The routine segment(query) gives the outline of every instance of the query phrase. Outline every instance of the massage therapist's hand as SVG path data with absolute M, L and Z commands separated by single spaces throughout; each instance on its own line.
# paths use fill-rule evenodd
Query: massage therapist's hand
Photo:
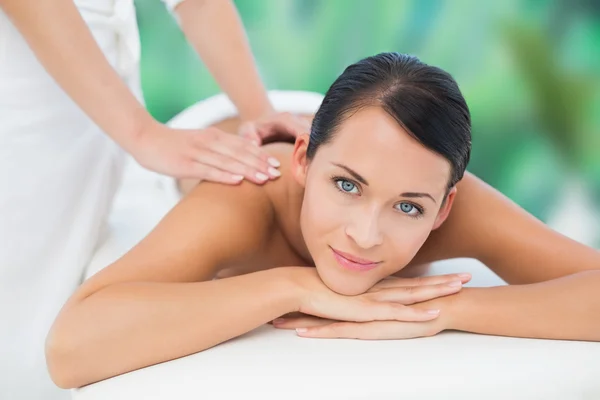
M 260 184 L 280 176 L 278 169 L 279 162 L 249 140 L 214 128 L 202 129 L 174 129 L 157 122 L 152 122 L 141 131 L 133 147 L 130 151 L 133 157 L 144 167 L 160 173 L 178 178 L 194 178 L 228 184 L 236 184 L 245 179 Z
M 293 114 L 285 112 L 280 113 L 272 112 L 257 120 L 247 121 L 241 124 L 238 132 L 240 136 L 254 141 L 258 144 L 265 144 L 270 142 L 283 141 L 294 141 L 296 137 L 302 134 L 310 132 L 311 125 L 307 120 Z
M 455 293 L 461 290 L 462 283 L 469 281 L 470 276 L 447 275 L 422 278 L 391 278 L 383 280 L 375 285 L 368 292 L 354 296 L 344 296 L 330 290 L 321 280 L 315 268 L 293 268 L 295 282 L 300 288 L 300 304 L 298 312 L 313 316 L 333 320 L 356 322 L 387 321 L 429 321 L 438 317 L 439 309 L 411 305 Z
M 459 292 L 464 284 L 470 280 L 470 274 L 451 274 L 419 278 L 386 278 L 374 286 L 365 294 L 352 297 L 367 299 L 367 303 L 376 304 L 397 304 L 413 311 L 415 315 L 432 310 L 440 310 L 440 314 L 428 319 L 370 318 L 359 320 L 355 318 L 338 318 L 324 317 L 309 309 L 301 310 L 301 314 L 285 316 L 274 321 L 272 326 L 282 329 L 296 329 L 299 335 L 304 337 L 327 338 L 386 339 L 401 339 L 425 336 L 432 336 L 449 327 L 448 304 L 452 301 L 453 295 Z

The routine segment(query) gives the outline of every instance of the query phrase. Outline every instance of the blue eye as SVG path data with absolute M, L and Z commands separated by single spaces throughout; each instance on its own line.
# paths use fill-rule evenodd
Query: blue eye
M 406 214 L 410 216 L 418 216 L 423 213 L 422 212 L 422 211 L 412 204 L 407 202 L 402 202 L 397 205 L 397 209 Z
M 354 194 L 358 194 L 359 192 L 357 186 L 353 183 L 347 180 L 343 179 L 336 179 L 335 182 L 337 186 L 342 192 Z

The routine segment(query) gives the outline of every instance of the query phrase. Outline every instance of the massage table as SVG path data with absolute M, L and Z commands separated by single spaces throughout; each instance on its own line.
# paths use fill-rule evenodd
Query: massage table
M 259 398 L 263 400 L 293 400 L 410 399 L 600 399 L 600 344 L 588 342 L 545 340 L 499 337 L 447 331 L 433 337 L 390 341 L 370 341 L 299 338 L 292 330 L 278 330 L 267 324 L 239 337 L 204 351 L 121 375 L 72 391 L 73 400 L 170 399 L 220 399 Z M 97 250 L 85 277 L 92 275 L 115 260 L 143 238 L 179 199 L 172 180 L 144 169 L 130 159 L 110 217 L 108 234 Z M 180 128 L 201 128 L 235 116 L 235 108 L 227 98 L 221 94 L 193 105 L 172 119 L 168 125 Z M 470 272 L 474 278 L 466 286 L 482 287 L 504 285 L 503 281 L 483 264 L 473 259 L 455 259 L 436 263 L 412 270 L 410 276 L 443 274 L 455 272 Z M 308 92 L 273 91 L 268 94 L 276 109 L 304 114 L 314 114 L 322 99 L 322 95 Z

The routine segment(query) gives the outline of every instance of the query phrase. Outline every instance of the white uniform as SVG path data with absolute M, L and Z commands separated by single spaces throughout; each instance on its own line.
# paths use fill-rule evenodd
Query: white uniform
M 81 282 L 84 271 L 96 247 L 101 240 L 107 214 L 121 178 L 125 153 L 91 121 L 48 75 L 20 34 L 0 10 L 0 399 L 69 399 L 69 392 L 57 389 L 48 377 L 44 354 L 44 341 L 48 330 L 60 308 Z M 140 99 L 139 70 L 140 46 L 133 0 L 75 0 L 76 4 L 108 60 Z M 163 1 L 172 8 L 181 1 Z

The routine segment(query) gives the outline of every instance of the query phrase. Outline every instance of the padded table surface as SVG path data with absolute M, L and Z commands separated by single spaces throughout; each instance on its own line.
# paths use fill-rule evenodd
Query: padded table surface
M 203 352 L 129 373 L 74 391 L 74 400 L 123 399 L 231 399 L 246 398 L 303 400 L 310 399 L 346 400 L 359 399 L 600 399 L 600 348 L 593 343 L 506 338 L 451 332 L 442 333 L 435 337 L 396 341 L 326 340 L 299 338 L 291 331 L 280 331 L 266 325 L 243 336 Z

